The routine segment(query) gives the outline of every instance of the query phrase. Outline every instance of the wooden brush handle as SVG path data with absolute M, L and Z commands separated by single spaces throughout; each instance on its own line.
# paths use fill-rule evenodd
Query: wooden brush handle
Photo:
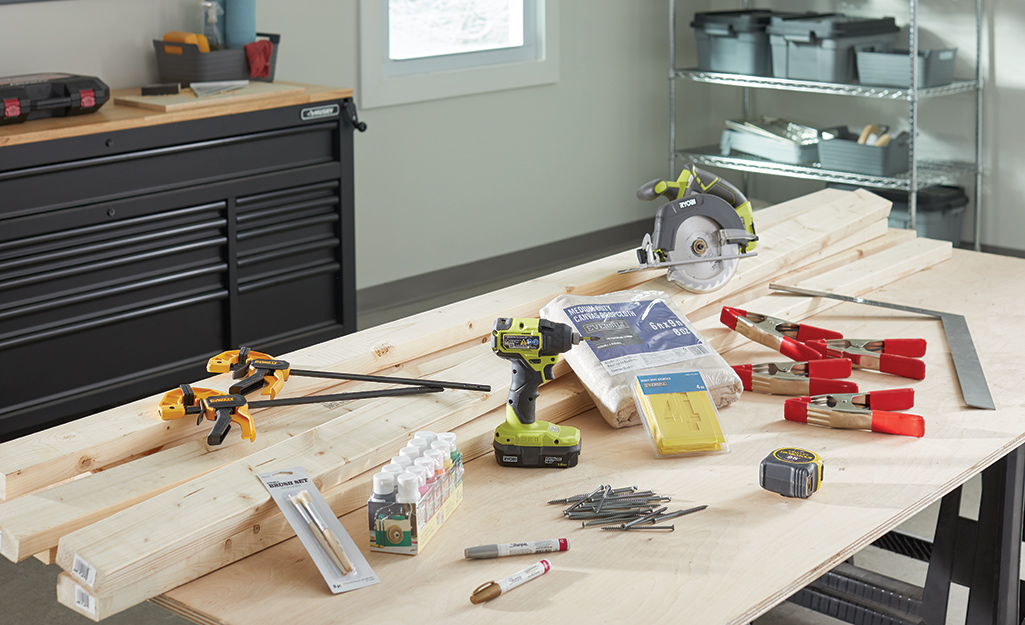
M 336 561 L 343 573 L 347 574 L 353 571 L 354 567 L 341 545 L 338 539 L 330 529 L 326 529 L 324 533 L 325 542 L 329 545 L 329 551 L 333 554 Z

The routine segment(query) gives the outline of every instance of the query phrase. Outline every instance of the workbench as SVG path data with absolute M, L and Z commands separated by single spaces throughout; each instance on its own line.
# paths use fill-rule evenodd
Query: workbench
M 219 449 L 203 446 L 207 429 L 188 419 L 162 422 L 154 416 L 158 395 L 0 446 L 0 551 L 15 562 L 34 556 L 59 563 L 58 601 L 96 621 L 148 599 L 200 624 L 359 622 L 520 623 L 529 620 L 611 623 L 747 623 L 814 582 L 930 504 L 944 499 L 930 577 L 971 585 L 970 622 L 1018 625 L 1018 571 L 1021 531 L 1025 392 L 1015 363 L 1025 348 L 1025 335 L 1013 330 L 1025 321 L 1025 295 L 1020 288 L 1025 260 L 964 251 L 885 226 L 889 203 L 864 191 L 823 190 L 758 212 L 759 257 L 742 261 L 733 279 L 714 294 L 683 293 L 657 271 L 618 274 L 637 260 L 633 250 L 279 356 L 307 368 L 490 383 L 492 393 L 447 391 L 417 398 L 392 398 L 258 411 L 255 443 L 231 435 Z M 746 393 L 719 413 L 731 447 L 727 454 L 656 460 L 640 427 L 612 428 L 594 409 L 591 399 L 563 359 L 537 401 L 538 419 L 571 425 L 582 431 L 580 463 L 571 469 L 533 470 L 498 467 L 490 447 L 494 429 L 502 420 L 511 371 L 487 346 L 490 327 L 497 316 L 533 316 L 559 293 L 594 294 L 637 288 L 666 292 L 729 364 L 782 361 L 780 354 L 730 331 L 717 320 L 723 304 L 841 331 L 850 338 L 925 338 L 927 375 L 921 382 L 862 370 L 852 375 L 863 391 L 911 387 L 927 428 L 924 439 L 823 428 L 783 421 L 783 397 Z M 418 430 L 455 431 L 466 459 L 463 500 L 420 556 L 369 552 L 366 507 L 372 476 Z M 333 596 L 254 474 L 300 466 L 306 469 L 380 578 L 381 584 Z M 548 500 L 590 492 L 601 484 L 646 488 L 672 495 L 674 508 L 706 504 L 708 509 L 673 520 L 675 532 L 606 532 L 569 521 Z M 884 309 L 768 291 L 769 281 L 965 315 L 997 410 L 965 408 L 939 320 Z M 527 556 L 468 561 L 462 551 L 474 545 L 570 537 L 570 551 L 550 554 L 551 572 L 484 605 L 470 605 L 469 593 L 485 582 L 512 574 L 539 559 Z M 759 488 L 758 467 L 764 457 L 779 447 L 811 448 L 825 459 L 824 486 L 808 500 L 787 499 Z M 983 502 L 979 523 L 947 516 L 962 484 L 982 472 Z M 288 395 L 312 395 L 338 387 L 290 379 Z M 195 383 L 220 389 L 226 380 L 213 378 Z M 923 596 L 931 601 L 940 585 L 932 583 Z
M 593 409 L 564 423 L 582 429 L 583 449 L 578 467 L 566 470 L 519 470 L 499 467 L 491 454 L 466 465 L 464 502 L 423 554 L 412 557 L 365 552 L 382 583 L 347 595 L 331 596 L 297 539 L 292 539 L 165 594 L 155 602 L 198 623 L 232 625 L 291 622 L 385 623 L 412 620 L 435 623 L 522 623 L 528 621 L 610 623 L 747 623 L 983 470 L 1018 449 L 1025 437 L 1025 397 L 1016 360 L 1025 347 L 1024 335 L 1009 330 L 1024 321 L 1025 301 L 1020 285 L 1025 268 L 1023 260 L 955 250 L 952 259 L 871 293 L 873 299 L 965 313 L 998 408 L 995 412 L 963 408 L 939 321 L 846 303 L 809 319 L 815 326 L 844 329 L 847 336 L 922 337 L 928 341 L 928 379 L 918 382 L 886 378 L 885 387 L 915 387 L 916 405 L 910 412 L 925 416 L 927 432 L 923 439 L 817 428 L 783 421 L 781 397 L 749 393 L 719 413 L 732 449 L 726 455 L 654 460 L 641 427 L 613 430 Z M 602 532 L 562 518 L 562 506 L 545 505 L 547 500 L 591 491 L 600 484 L 633 485 L 673 494 L 678 508 L 707 503 L 708 510 L 673 520 L 675 532 L 668 534 Z M 509 575 L 538 559 L 534 555 L 475 561 L 462 559 L 463 549 L 475 545 L 569 536 L 569 552 L 550 554 L 551 572 L 482 606 L 470 605 L 469 594 L 480 584 Z M 758 462 L 774 449 L 787 446 L 808 447 L 825 458 L 825 475 L 822 489 L 808 500 L 786 499 L 758 488 Z M 728 352 L 731 364 L 772 360 L 772 352 L 754 343 Z M 343 516 L 343 524 L 358 543 L 366 544 L 366 509 Z M 880 383 L 878 373 L 856 371 L 852 378 L 864 389 Z M 1018 623 L 1015 617 L 990 622 Z

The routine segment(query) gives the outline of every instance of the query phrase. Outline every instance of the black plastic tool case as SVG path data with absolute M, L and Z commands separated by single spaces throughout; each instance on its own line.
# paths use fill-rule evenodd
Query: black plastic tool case
M 41 118 L 87 114 L 97 111 L 110 97 L 109 88 L 104 82 L 95 77 L 56 73 L 47 73 L 0 78 L 0 103 L 4 107 L 0 111 L 0 124 L 11 124 Z

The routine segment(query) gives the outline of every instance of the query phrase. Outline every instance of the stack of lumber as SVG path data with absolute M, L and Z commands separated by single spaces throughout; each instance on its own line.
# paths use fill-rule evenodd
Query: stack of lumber
M 664 291 L 681 307 L 714 348 L 725 353 L 744 339 L 718 326 L 719 309 L 723 303 L 798 321 L 840 303 L 836 301 L 769 295 L 769 281 L 854 295 L 864 293 L 950 258 L 950 243 L 914 238 L 914 232 L 887 229 L 888 201 L 863 191 L 826 190 L 757 212 L 759 256 L 742 261 L 734 278 L 720 291 L 699 295 L 684 292 L 667 281 L 662 270 L 616 274 L 636 262 L 633 250 L 281 356 L 298 368 L 442 379 L 491 385 L 491 393 L 454 391 L 417 396 L 254 410 L 258 438 L 253 444 L 231 434 L 222 446 L 210 449 L 204 442 L 208 428 L 188 419 L 163 423 L 156 415 L 157 396 L 0 445 L 0 554 L 15 562 L 34 556 L 59 564 L 58 601 L 97 621 L 294 536 L 255 474 L 302 466 L 339 516 L 365 506 L 373 475 L 417 430 L 455 431 L 466 459 L 490 453 L 493 428 L 502 421 L 511 374 L 508 363 L 494 356 L 488 345 L 491 323 L 499 316 L 537 316 L 539 309 L 560 293 L 597 294 L 637 287 Z M 561 362 L 554 381 L 544 386 L 537 418 L 558 423 L 594 406 L 570 370 Z M 362 385 L 292 377 L 282 393 L 284 397 L 356 390 Z M 228 389 L 226 375 L 195 382 L 197 386 Z

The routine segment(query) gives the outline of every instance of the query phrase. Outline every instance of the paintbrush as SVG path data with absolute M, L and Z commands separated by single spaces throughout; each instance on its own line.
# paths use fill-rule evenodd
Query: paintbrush
M 308 524 L 311 531 L 331 558 L 335 565 L 346 575 L 355 569 L 334 533 L 322 523 L 314 512 L 312 499 L 308 491 L 304 490 L 296 495 L 288 497 L 300 512 L 304 519 Z

